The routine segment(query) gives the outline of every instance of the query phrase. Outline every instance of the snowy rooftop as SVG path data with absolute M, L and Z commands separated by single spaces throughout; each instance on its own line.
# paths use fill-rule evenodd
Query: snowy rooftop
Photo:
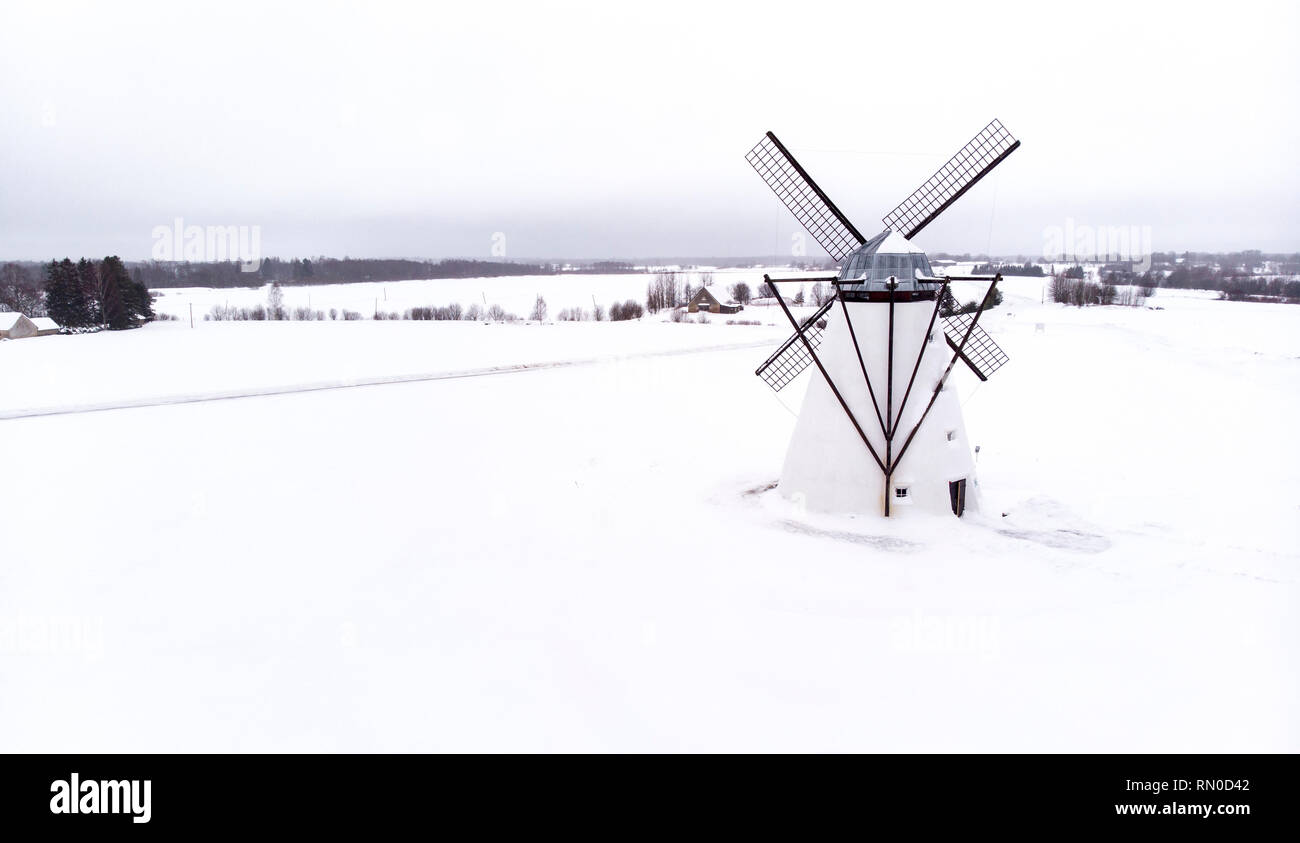
M 12 328 L 23 316 L 21 313 L 9 311 L 11 312 L 0 312 L 0 330 L 7 330 Z
M 701 291 L 706 292 L 720 304 L 727 304 L 733 302 L 733 297 L 729 291 L 718 285 L 707 285 L 701 288 Z

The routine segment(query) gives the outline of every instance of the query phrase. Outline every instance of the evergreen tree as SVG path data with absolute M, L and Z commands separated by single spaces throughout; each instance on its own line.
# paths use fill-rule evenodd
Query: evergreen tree
M 61 261 L 52 261 L 46 268 L 45 292 L 47 313 L 58 323 L 67 327 L 81 327 L 93 324 L 82 290 L 76 266 L 66 257 Z
M 959 306 L 948 285 L 944 285 L 942 289 L 940 307 L 940 316 L 947 318 L 953 316 L 958 312 Z
M 152 306 L 153 297 L 148 288 L 143 282 L 137 279 L 130 279 L 123 287 L 123 302 L 128 314 L 134 318 L 145 322 L 154 321 L 155 313 Z
M 61 282 L 62 278 L 60 267 L 55 260 L 45 267 L 45 279 L 43 285 L 47 313 L 55 320 L 61 324 L 66 325 L 67 300 L 67 294 Z
M 107 258 L 101 264 L 102 323 L 112 330 L 120 330 L 130 327 L 131 323 L 123 302 L 120 278 Z
M 147 289 L 140 282 L 133 280 L 121 259 L 116 256 L 107 256 L 99 263 L 99 271 L 103 305 L 102 316 L 103 322 L 112 330 L 120 330 L 133 327 L 140 321 L 148 321 L 153 318 L 151 299 Z
M 77 281 L 86 309 L 86 325 L 103 324 L 103 291 L 100 284 L 100 275 L 95 264 L 83 257 L 76 264 Z

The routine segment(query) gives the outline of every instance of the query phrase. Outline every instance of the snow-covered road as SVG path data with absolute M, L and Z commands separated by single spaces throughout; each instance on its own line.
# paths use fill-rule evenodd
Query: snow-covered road
M 395 375 L 364 375 L 352 378 L 290 383 L 241 389 L 177 393 L 86 403 L 67 401 L 46 406 L 0 409 L 0 420 L 207 402 L 414 382 L 448 380 L 537 371 L 578 366 L 589 366 L 621 360 L 745 349 L 770 348 L 771 341 L 751 341 L 656 351 L 633 352 L 625 355 L 613 355 L 532 363 L 519 363 L 466 369 Z

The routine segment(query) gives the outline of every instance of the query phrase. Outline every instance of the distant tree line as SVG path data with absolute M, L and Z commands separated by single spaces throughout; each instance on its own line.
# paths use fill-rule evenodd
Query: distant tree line
M 1203 268 L 1209 269 L 1216 264 L 1220 268 L 1217 274 L 1226 276 L 1251 275 L 1251 268 L 1260 266 L 1266 262 L 1272 262 L 1278 264 L 1278 275 L 1300 275 L 1300 253 L 1266 253 L 1259 250 L 1245 250 L 1237 252 L 1219 253 L 1186 251 L 1182 253 L 1166 252 L 1152 252 L 1151 262 L 1157 267 L 1166 266 L 1196 269 Z
M 266 303 L 241 307 L 215 304 L 204 317 L 204 321 L 323 321 L 330 320 L 357 321 L 366 318 L 360 312 L 333 308 L 327 310 L 302 307 L 288 308 L 284 306 L 282 286 L 274 282 L 268 289 Z M 519 316 L 506 310 L 498 303 L 485 307 L 475 302 L 466 307 L 457 302 L 444 306 L 422 306 L 409 308 L 402 312 L 374 310 L 373 319 L 379 321 L 477 321 L 508 322 L 519 321 Z M 621 321 L 641 318 L 645 312 L 641 304 L 633 300 L 611 304 L 608 309 L 597 305 L 590 311 L 580 308 L 561 309 L 556 318 L 560 321 Z M 529 315 L 530 320 L 545 321 L 548 315 L 548 304 L 539 293 Z
M 360 312 L 346 309 L 331 308 L 327 310 L 304 307 L 286 308 L 283 303 L 283 289 L 278 283 L 273 283 L 268 290 L 266 303 L 243 307 L 215 304 L 204 317 L 204 321 L 360 321 L 366 317 Z M 466 308 L 457 302 L 444 306 L 424 306 L 409 308 L 403 312 L 374 310 L 373 319 L 379 321 L 414 320 L 419 321 L 517 321 L 519 317 L 497 304 L 485 307 L 475 302 Z M 545 308 L 544 300 L 539 296 L 537 301 Z
M 1124 265 L 1103 269 L 1102 283 L 1107 286 L 1130 285 L 1142 288 L 1144 297 L 1150 297 L 1156 288 L 1210 290 L 1220 292 L 1223 299 L 1238 300 L 1261 298 L 1289 302 L 1300 302 L 1300 279 L 1284 277 L 1258 277 L 1249 273 L 1243 266 L 1234 267 L 1180 264 L 1167 272 L 1145 271 L 1139 275 Z M 1082 280 L 1086 274 L 1081 266 L 1072 266 L 1064 270 L 1064 277 L 1073 280 Z
M 1216 275 L 1213 266 L 1221 267 L 1221 272 L 1231 275 L 1238 274 L 1250 275 L 1252 268 L 1271 262 L 1277 265 L 1277 275 L 1300 275 L 1300 253 L 1270 253 L 1259 250 L 1244 250 L 1224 253 L 1187 251 L 1181 252 L 1151 252 L 1150 261 L 1154 269 L 1171 269 L 1177 266 L 1207 268 L 1207 275 Z M 998 264 L 1005 266 L 1009 264 L 1021 265 L 1045 262 L 1041 257 L 1018 255 L 1013 257 L 993 258 L 986 255 L 977 255 L 936 252 L 929 255 L 932 261 L 948 259 L 960 263 L 973 263 L 985 265 Z M 1081 256 L 1058 259 L 1054 262 L 1082 260 Z M 1013 274 L 1004 269 L 1004 274 Z
M 1239 270 L 1218 270 L 1205 266 L 1179 266 L 1159 281 L 1159 286 L 1174 289 L 1203 289 L 1220 291 L 1227 298 L 1243 299 L 1252 296 L 1264 296 L 1290 300 L 1300 300 L 1300 280 L 1292 278 L 1257 278 Z
M 646 271 L 646 270 L 632 263 L 623 261 L 595 261 L 590 263 L 575 266 L 571 265 L 564 265 L 562 269 L 558 267 L 554 270 L 565 274 L 633 274 Z
M 1222 299 L 1238 301 L 1254 298 L 1274 299 L 1288 303 L 1300 303 L 1300 280 L 1284 279 L 1233 278 L 1220 286 L 1219 291 Z
M 990 263 L 978 264 L 974 269 L 973 274 L 991 274 L 1000 273 L 1006 276 L 1022 276 L 1041 277 L 1045 275 L 1045 271 L 1041 265 L 1026 261 L 1024 264 L 1005 263 L 996 267 Z
M 237 261 L 207 262 L 171 262 L 153 261 L 131 264 L 132 277 L 151 288 L 196 287 L 228 288 L 235 287 L 257 287 L 269 283 L 288 285 L 331 284 L 372 281 L 387 281 L 558 274 L 561 270 L 558 265 L 483 261 L 453 259 L 437 261 L 423 261 L 399 259 L 339 259 L 329 258 L 284 260 L 279 258 L 264 258 L 254 272 L 245 272 Z

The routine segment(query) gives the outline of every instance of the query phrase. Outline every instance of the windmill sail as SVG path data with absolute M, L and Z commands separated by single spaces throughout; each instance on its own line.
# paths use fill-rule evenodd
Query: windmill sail
M 863 236 L 824 193 L 770 130 L 761 141 L 746 155 L 746 159 L 808 232 L 827 252 L 837 262 L 866 240 Z
M 791 382 L 813 362 L 804 344 L 800 340 L 800 334 L 807 338 L 810 345 L 815 349 L 820 345 L 826 316 L 836 299 L 832 297 L 808 319 L 801 324 L 799 330 L 784 342 L 754 373 L 760 377 L 775 391 L 779 391 Z
M 1008 361 L 1008 357 L 981 325 L 976 324 L 964 347 L 960 345 L 973 321 L 973 314 L 961 313 L 943 319 L 944 334 L 948 345 L 952 348 L 981 381 L 986 381 L 990 375 Z
M 890 229 L 901 233 L 908 239 L 912 238 L 1017 148 L 1021 145 L 995 118 L 919 188 L 881 220 Z

